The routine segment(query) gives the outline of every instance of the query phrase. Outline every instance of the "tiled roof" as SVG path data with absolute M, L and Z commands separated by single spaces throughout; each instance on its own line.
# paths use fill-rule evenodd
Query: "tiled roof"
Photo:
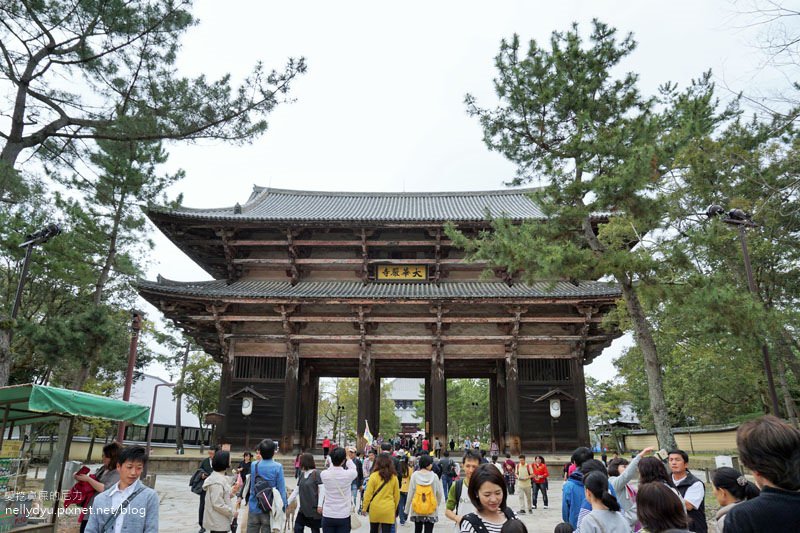
M 223 280 L 199 282 L 177 282 L 160 278 L 157 282 L 140 280 L 138 284 L 139 291 L 145 296 L 153 293 L 216 298 L 308 299 L 367 299 L 412 300 L 464 299 L 479 298 L 515 299 L 617 297 L 621 294 L 617 285 L 593 281 L 582 281 L 578 285 L 568 282 L 537 282 L 531 285 L 519 283 L 509 286 L 501 282 L 442 282 L 438 285 L 430 283 L 373 283 L 363 284 L 359 281 L 305 281 L 292 286 L 288 281 L 240 280 L 229 285 Z
M 546 218 L 540 207 L 528 196 L 537 189 L 514 189 L 495 191 L 465 192 L 424 192 L 420 193 L 340 192 L 300 191 L 254 187 L 254 191 L 246 203 L 238 207 L 204 209 L 180 208 L 152 208 L 150 212 L 156 214 L 162 213 L 177 217 L 218 220 L 265 221 L 385 221 L 408 222 L 412 221 L 459 222 L 484 221 L 488 215 L 519 220 Z

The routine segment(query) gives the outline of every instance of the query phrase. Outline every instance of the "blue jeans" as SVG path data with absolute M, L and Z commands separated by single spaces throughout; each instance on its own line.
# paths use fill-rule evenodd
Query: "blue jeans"
M 350 522 L 350 517 L 344 518 L 331 518 L 322 516 L 322 527 L 323 533 L 350 533 L 351 529 Z
M 354 480 L 351 485 L 351 492 L 353 505 L 355 505 L 356 504 L 357 496 L 359 488 L 358 481 Z
M 405 512 L 405 508 L 407 500 L 408 492 L 401 492 L 399 502 L 399 517 L 401 525 L 405 524 L 408 518 Z
M 443 487 L 444 495 L 446 500 L 448 498 L 450 486 L 452 485 L 453 481 L 453 479 L 448 475 L 442 475 L 441 480 Z

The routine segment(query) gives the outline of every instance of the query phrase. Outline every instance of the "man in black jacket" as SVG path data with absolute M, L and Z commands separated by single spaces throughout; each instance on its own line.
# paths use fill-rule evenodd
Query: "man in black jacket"
M 220 446 L 216 446 L 208 448 L 208 457 L 203 460 L 199 467 L 206 474 L 202 475 L 202 479 L 206 478 L 213 472 L 212 463 L 212 459 L 215 453 L 220 450 Z M 206 491 L 204 490 L 198 495 L 200 496 L 199 517 L 199 522 L 200 528 L 199 533 L 205 533 L 205 529 L 203 526 L 203 520 L 205 503 Z
M 765 416 L 747 422 L 741 425 L 737 432 L 737 445 L 742 463 L 751 470 L 756 483 L 763 490 L 758 497 L 735 505 L 725 517 L 724 533 L 758 533 L 772 531 L 800 531 L 800 431 L 773 416 Z
M 708 529 L 706 520 L 704 503 L 705 495 L 705 485 L 688 470 L 689 455 L 683 450 L 671 450 L 668 455 L 668 461 L 672 476 L 672 480 L 681 496 L 684 500 L 688 516 L 690 521 L 689 528 L 693 533 L 707 533 Z

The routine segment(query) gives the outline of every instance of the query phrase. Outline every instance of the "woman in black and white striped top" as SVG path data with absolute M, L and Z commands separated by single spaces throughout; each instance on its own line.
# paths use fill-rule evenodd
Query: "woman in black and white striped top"
M 460 524 L 460 532 L 465 533 L 499 533 L 508 520 L 517 520 L 516 514 L 507 505 L 507 489 L 503 476 L 498 469 L 491 464 L 482 464 L 475 471 L 470 478 L 468 489 L 468 495 L 475 508 L 476 512 L 464 516 Z

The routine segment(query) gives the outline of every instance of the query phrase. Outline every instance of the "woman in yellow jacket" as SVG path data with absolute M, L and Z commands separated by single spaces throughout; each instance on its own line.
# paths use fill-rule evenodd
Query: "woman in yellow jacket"
M 392 460 L 387 454 L 379 454 L 376 459 L 373 471 L 369 478 L 363 497 L 363 509 L 368 515 L 370 523 L 370 533 L 390 533 L 395 521 L 395 514 L 400 498 L 400 494 L 396 470 Z

